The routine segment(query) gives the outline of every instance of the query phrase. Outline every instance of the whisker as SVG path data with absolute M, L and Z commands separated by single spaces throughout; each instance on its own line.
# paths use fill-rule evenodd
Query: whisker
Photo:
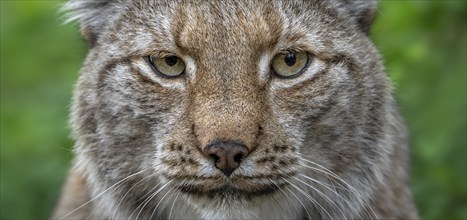
M 312 167 L 311 167 L 304 165 L 305 167 L 317 170 L 318 171 L 323 172 L 329 178 L 328 174 L 329 175 L 330 175 L 336 179 L 344 183 L 349 189 L 345 188 L 343 185 L 338 182 L 336 183 L 341 187 L 335 187 L 334 182 L 332 179 L 329 179 L 332 184 L 333 184 L 334 188 L 338 188 L 348 192 L 357 198 L 361 199 L 366 206 L 367 204 L 368 208 L 365 207 L 363 207 L 365 211 L 371 219 L 375 219 L 372 217 L 371 217 L 373 212 L 373 216 L 377 216 L 367 201 L 358 191 L 345 181 L 339 177 L 335 177 L 336 174 L 331 174 L 323 170 Z M 370 211 L 368 211 L 368 209 L 369 207 Z M 370 213 L 371 210 L 372 213 Z
M 324 183 L 320 181 L 314 179 L 303 174 L 300 174 L 301 176 L 314 182 L 324 187 L 330 191 L 334 193 L 341 199 L 346 202 L 349 207 L 353 210 L 355 214 L 359 215 L 360 218 L 361 216 L 361 215 L 352 205 L 348 200 L 343 197 L 337 192 L 329 187 L 328 188 L 329 184 Z
M 333 174 L 321 169 L 313 167 L 306 165 L 301 165 L 307 168 L 313 169 L 320 172 L 324 173 L 328 179 L 332 184 L 333 188 L 338 189 L 340 189 L 348 192 L 352 194 L 356 197 L 361 198 L 363 199 L 361 195 L 352 187 L 344 180 L 337 176 L 334 176 Z M 337 183 L 339 187 L 336 187 L 334 184 L 335 180 L 334 182 L 332 178 L 329 177 L 332 177 L 339 181 L 343 182 L 346 185 L 345 186 L 338 182 Z M 348 189 L 345 187 L 348 186 L 347 187 L 351 189 Z M 328 183 L 327 185 L 329 185 Z
M 310 179 L 318 182 L 323 186 L 327 186 L 328 188 L 332 188 L 334 189 L 329 189 L 335 192 L 339 189 L 339 190 L 343 190 L 348 192 L 352 192 L 348 189 L 347 189 L 339 183 L 338 184 L 337 182 L 338 186 L 335 185 L 333 179 L 329 178 L 326 173 L 325 174 L 327 178 L 330 182 L 331 183 L 327 183 L 320 181 L 316 180 L 303 174 L 299 174 L 305 177 L 310 178 Z M 305 166 L 303 167 L 308 168 L 310 168 L 311 167 Z M 319 171 L 322 172 L 324 171 Z
M 121 183 L 120 186 L 116 187 L 110 191 L 109 192 L 109 193 L 113 193 L 114 192 L 118 189 L 120 188 L 118 187 L 124 186 L 122 185 L 130 180 L 131 179 L 127 179 L 127 180 Z M 89 214 L 86 219 L 90 219 L 92 216 L 95 211 L 96 213 L 97 208 L 95 205 L 92 210 Z
M 305 210 L 307 214 L 308 218 L 308 219 L 312 219 L 310 214 L 308 210 L 304 204 L 303 203 L 293 191 L 288 188 L 286 188 L 298 201 L 302 206 Z M 280 188 L 279 188 L 279 189 L 283 190 Z
M 161 191 L 173 181 L 174 180 L 170 180 L 161 187 L 156 191 L 149 197 L 144 200 L 143 203 L 138 206 L 132 213 L 129 217 L 129 220 L 133 214 L 137 211 L 139 206 L 142 205 L 142 206 L 136 217 L 137 220 L 139 216 L 143 210 L 146 205 Z M 155 189 L 157 186 L 151 190 L 151 191 Z
M 160 181 L 159 183 L 155 185 L 152 189 L 148 190 L 147 193 L 140 197 L 141 198 L 136 201 L 139 201 L 144 198 L 145 198 L 135 209 L 130 215 L 128 219 L 130 219 L 133 214 L 135 214 L 135 213 L 139 208 L 141 206 L 147 201 L 150 199 L 150 193 L 152 196 L 152 192 L 162 184 Z M 156 166 L 162 164 L 160 163 L 155 165 L 153 166 Z M 154 175 L 156 175 L 156 173 L 151 174 Z
M 159 201 L 156 205 L 152 213 L 151 214 L 150 218 L 148 219 L 152 219 L 153 213 L 154 215 L 157 209 L 160 204 L 168 194 L 169 193 L 173 190 L 173 187 L 171 187 L 164 195 Z
M 347 218 L 343 212 L 337 204 L 327 196 L 319 190 L 311 185 L 312 184 L 309 184 L 305 182 L 297 177 L 293 177 L 298 181 L 299 181 L 309 187 L 316 191 L 318 193 L 325 198 L 330 202 L 336 207 L 343 217 L 344 219 L 348 219 Z
M 292 186 L 298 190 L 300 192 L 312 202 L 317 205 L 332 219 L 333 219 L 333 218 L 327 210 L 318 202 L 305 192 L 297 186 L 291 182 L 284 178 L 282 178 L 283 180 L 287 182 Z
M 152 189 L 151 190 L 150 192 L 153 192 L 150 196 L 146 198 L 143 202 L 136 207 L 136 208 L 131 214 L 128 220 L 129 220 L 132 215 L 139 209 L 139 212 L 137 214 L 135 219 L 138 219 L 139 215 L 140 215 L 144 208 L 152 199 L 153 198 L 154 198 L 158 191 L 152 191 L 158 187 L 157 186 Z
M 128 190 L 127 191 L 120 200 L 119 203 L 118 203 L 114 213 L 113 214 L 111 219 L 115 219 L 117 211 L 124 199 L 129 193 L 132 189 L 142 182 L 147 180 L 150 179 L 150 178 L 155 176 L 155 174 L 152 174 L 142 179 L 136 183 Z M 160 183 L 155 186 L 156 187 L 160 185 Z
M 368 202 L 363 195 L 361 195 L 359 191 L 332 171 L 321 165 L 317 163 L 310 160 L 303 158 L 308 156 L 301 154 L 299 155 L 303 156 L 301 158 L 302 161 L 307 162 L 319 167 L 319 168 L 308 166 L 304 164 L 302 165 L 308 168 L 316 170 L 331 176 L 340 181 L 344 184 L 349 188 L 349 192 L 358 198 L 360 198 L 363 202 L 368 208 L 364 207 L 365 211 L 372 219 L 378 219 L 378 215 L 376 214 L 371 206 Z M 338 184 L 345 189 L 346 188 L 339 183 L 336 184 Z M 371 213 L 367 210 L 370 209 Z M 370 216 L 372 216 L 373 214 L 374 218 Z
M 181 192 L 181 190 L 179 190 L 173 202 L 169 213 L 168 220 L 170 220 L 170 219 L 172 212 L 172 211 L 174 207 L 175 203 L 177 200 Z M 182 183 L 183 185 L 185 181 L 183 181 Z
M 336 190 L 339 189 L 346 191 L 352 194 L 357 197 L 360 197 L 360 195 L 358 195 L 351 190 L 352 189 L 347 189 L 346 186 L 345 186 L 338 182 L 336 182 L 338 184 L 338 188 L 335 184 L 334 186 L 335 181 L 334 180 L 334 179 L 337 180 L 342 182 L 349 186 L 347 186 L 347 187 L 351 186 L 348 184 L 343 180 L 339 177 L 334 177 L 331 173 L 327 172 L 324 170 L 306 165 L 302 165 L 303 167 L 312 169 L 320 172 L 325 174 L 325 175 L 332 185 Z M 331 178 L 335 178 L 333 179 Z
M 292 202 L 292 200 L 289 196 L 279 185 L 275 183 L 272 179 L 268 178 L 268 180 L 274 184 L 281 192 L 283 194 L 284 194 L 289 201 Z
M 151 197 L 155 192 L 158 187 L 161 183 L 159 183 L 156 185 L 145 194 L 139 199 L 136 201 L 142 200 L 140 199 L 145 198 L 135 209 L 130 215 L 128 219 L 130 219 L 133 214 L 135 214 L 136 211 L 144 204 L 149 201 Z M 150 196 L 148 195 L 151 194 Z
M 100 193 L 98 195 L 84 203 L 75 209 L 71 211 L 67 214 L 61 217 L 60 220 L 62 220 L 64 219 L 73 213 L 82 208 L 88 204 L 92 202 L 107 192 L 114 187 L 125 182 L 126 181 L 130 178 L 139 174 L 140 174 L 148 169 L 145 169 L 138 172 L 132 174 L 126 177 L 109 187 L 107 189 Z
M 333 177 L 342 182 L 350 188 L 354 188 L 339 176 L 332 171 L 328 169 L 321 165 L 317 164 L 317 163 L 310 160 L 304 159 L 306 158 L 301 158 L 302 161 L 307 162 L 319 167 L 319 168 L 307 166 L 308 165 L 302 165 L 308 168 L 310 168 L 324 173 Z M 343 187 L 342 184 L 341 186 Z M 319 169 L 320 168 L 322 169 Z

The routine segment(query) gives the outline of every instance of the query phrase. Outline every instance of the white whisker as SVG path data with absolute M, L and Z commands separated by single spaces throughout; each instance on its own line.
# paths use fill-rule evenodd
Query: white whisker
M 308 218 L 308 219 L 312 219 L 310 214 L 308 210 L 304 204 L 303 203 L 293 191 L 288 188 L 286 188 L 298 201 L 302 206 L 305 210 L 307 214 Z
M 300 192 L 312 202 L 317 205 L 332 219 L 333 219 L 333 218 L 330 214 L 323 206 L 304 191 L 297 186 L 291 182 L 284 178 L 282 178 L 283 180 L 287 182 L 292 186 L 298 190 Z
M 303 166 L 312 169 L 316 170 L 330 176 L 343 183 L 346 187 L 342 186 L 340 183 L 336 183 L 339 184 L 345 191 L 347 186 L 348 189 L 348 193 L 349 192 L 355 196 L 363 201 L 364 205 L 365 205 L 369 208 L 364 207 L 365 210 L 369 216 L 373 219 L 378 219 L 377 215 L 372 208 L 365 197 L 359 193 L 359 191 L 335 173 L 334 172 L 319 164 L 310 160 L 303 158 L 307 156 L 306 155 L 300 154 L 302 156 L 301 159 L 302 161 L 310 163 L 320 168 L 313 167 L 303 164 Z M 368 209 L 370 209 L 371 213 L 367 210 Z M 373 214 L 374 218 L 370 216 L 372 216 Z
M 150 218 L 148 219 L 152 219 L 152 217 L 155 213 L 156 212 L 158 207 L 164 199 L 173 189 L 173 187 L 171 187 L 164 195 L 159 201 L 156 205 L 152 213 L 151 214 Z
M 329 184 L 324 183 L 320 181 L 314 179 L 303 174 L 300 174 L 301 176 L 314 182 L 324 187 L 330 191 L 334 193 L 341 199 L 345 202 L 346 202 L 349 207 L 353 210 L 355 214 L 359 215 L 360 218 L 362 216 L 359 213 L 352 205 L 348 200 L 342 197 L 339 193 L 334 190 L 333 190 L 329 187 Z
M 180 190 L 179 190 L 174 200 L 170 209 L 169 216 L 168 215 L 168 220 L 170 220 L 170 216 L 171 217 L 174 206 L 181 192 Z M 183 182 L 182 183 L 183 185 Z
M 316 191 L 316 192 L 325 198 L 330 202 L 336 207 L 343 217 L 345 219 L 347 219 L 346 215 L 345 215 L 337 204 L 326 195 L 316 188 L 312 186 L 312 185 L 305 182 L 297 177 L 293 177 L 298 181 L 299 181 L 309 187 Z
M 161 187 L 156 191 L 149 197 L 145 199 L 146 202 L 143 201 L 143 205 L 138 213 L 136 217 L 137 220 L 139 216 L 142 212 L 145 206 L 160 192 L 172 182 L 174 180 L 170 180 Z M 131 217 L 136 210 L 138 210 L 138 206 L 135 211 L 131 214 L 129 218 Z M 155 189 L 154 187 L 153 189 Z
M 145 169 L 138 172 L 132 174 L 126 177 L 109 187 L 105 190 L 93 198 L 89 200 L 75 209 L 71 211 L 67 214 L 61 217 L 60 219 L 62 220 L 64 219 L 71 214 L 80 209 L 88 204 L 92 202 L 107 192 L 114 187 L 120 184 L 125 182 L 126 181 L 130 178 L 139 174 L 147 170 L 148 169 Z
M 281 192 L 283 194 L 284 194 L 289 201 L 292 202 L 292 200 L 286 192 L 278 185 L 272 180 L 269 178 L 267 179 L 274 184 Z
M 120 200 L 119 203 L 118 203 L 114 213 L 113 214 L 111 219 L 115 219 L 117 211 L 118 211 L 118 209 L 125 198 L 129 193 L 132 189 L 142 182 L 149 179 L 154 176 L 155 176 L 155 174 L 151 174 L 153 175 L 150 175 L 142 179 L 136 183 L 129 189 L 127 191 Z M 155 186 L 156 188 L 157 186 L 161 184 L 160 183 Z

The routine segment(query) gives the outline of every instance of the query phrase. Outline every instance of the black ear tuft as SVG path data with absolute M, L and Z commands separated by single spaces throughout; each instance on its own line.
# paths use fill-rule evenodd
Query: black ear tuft
M 70 0 L 64 5 L 63 9 L 69 13 L 69 18 L 66 22 L 79 21 L 80 25 L 81 32 L 85 38 L 91 46 L 95 45 L 99 37 L 100 33 L 105 30 L 106 26 L 115 20 L 121 10 L 120 9 L 121 7 L 117 0 Z

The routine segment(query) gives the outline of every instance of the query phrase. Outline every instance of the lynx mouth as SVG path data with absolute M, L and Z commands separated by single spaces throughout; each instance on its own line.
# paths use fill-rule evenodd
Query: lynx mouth
M 205 189 L 204 187 L 193 185 L 184 185 L 178 187 L 181 192 L 195 196 L 206 196 L 210 198 L 223 197 L 243 197 L 247 198 L 256 197 L 272 194 L 278 191 L 287 184 L 278 184 L 276 185 L 263 185 L 255 187 L 255 189 L 244 189 L 230 185 L 223 185 L 223 186 L 210 189 Z

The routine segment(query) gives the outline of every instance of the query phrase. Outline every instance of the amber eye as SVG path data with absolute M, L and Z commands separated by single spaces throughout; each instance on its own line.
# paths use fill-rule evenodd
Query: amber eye
M 181 58 L 180 58 L 176 56 L 169 56 L 161 58 L 150 56 L 148 56 L 147 59 L 153 68 L 160 76 L 164 77 L 173 78 L 179 76 L 183 74 L 185 70 L 185 65 Z
M 305 52 L 301 52 L 287 51 L 288 52 L 277 54 L 272 61 L 272 68 L 275 74 L 280 77 L 285 78 L 290 78 L 295 77 L 301 74 L 307 65 L 310 59 L 309 55 Z

